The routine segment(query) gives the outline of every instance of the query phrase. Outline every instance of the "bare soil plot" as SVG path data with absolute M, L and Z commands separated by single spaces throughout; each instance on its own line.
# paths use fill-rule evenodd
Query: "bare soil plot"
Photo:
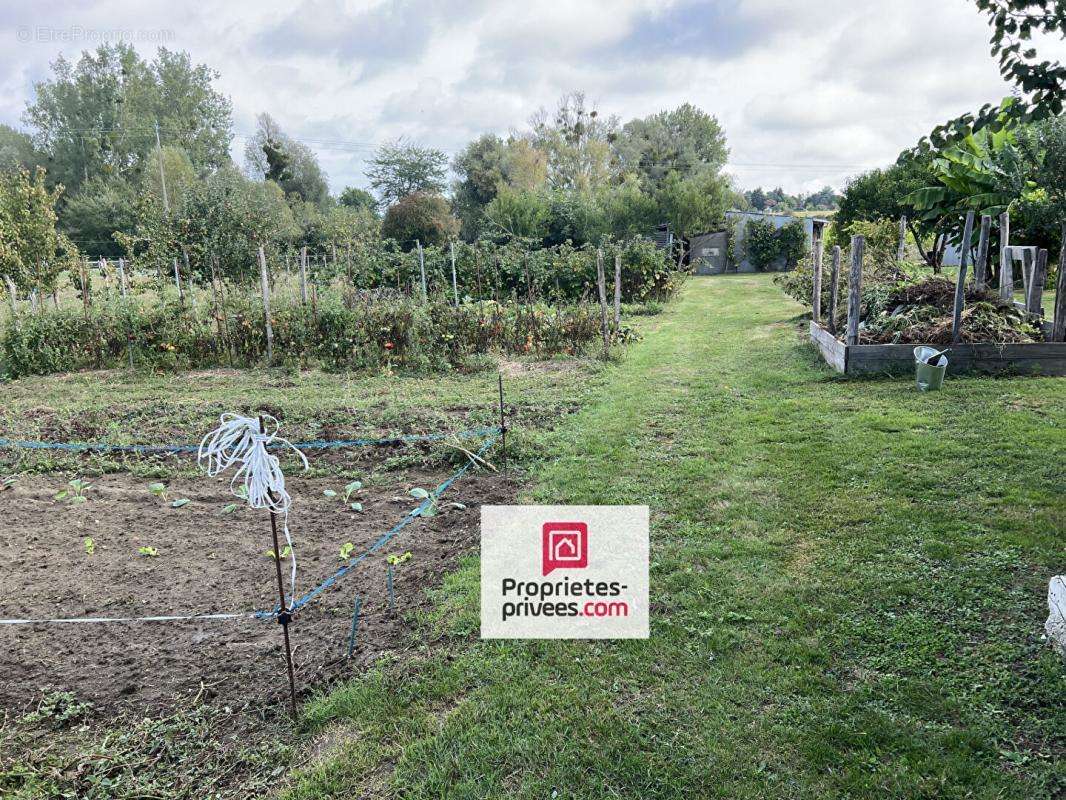
M 59 504 L 52 497 L 66 480 L 53 476 L 23 476 L 0 500 L 0 618 L 117 617 L 194 613 L 247 612 L 272 608 L 277 599 L 268 514 L 241 506 L 234 514 L 221 513 L 235 498 L 229 493 L 228 480 L 176 479 L 168 483 L 168 499 L 188 498 L 191 502 L 177 510 L 149 493 L 144 482 L 123 474 L 94 478 L 87 503 Z M 237 620 L 0 626 L 0 706 L 9 711 L 25 711 L 48 692 L 68 690 L 102 710 L 163 711 L 195 696 L 235 706 L 270 704 L 288 693 L 280 631 L 276 622 L 244 618 Z M 466 509 L 444 509 L 437 517 L 414 520 L 391 542 L 300 613 L 291 627 L 298 686 L 302 691 L 372 661 L 381 652 L 402 646 L 406 629 L 403 619 L 475 543 L 481 502 L 510 502 L 515 486 L 500 476 L 476 473 L 459 480 L 441 500 L 460 500 Z M 341 497 L 324 497 L 324 489 L 343 490 L 337 480 L 291 478 L 287 483 L 294 502 L 290 520 L 299 566 L 297 595 L 312 588 L 341 565 L 340 547 L 350 541 L 359 554 L 419 503 L 406 492 L 415 485 L 432 489 L 450 473 L 423 473 L 384 477 L 385 485 L 367 487 L 351 499 L 363 503 L 364 513 L 353 512 Z M 395 570 L 396 611 L 388 611 L 385 555 L 408 552 L 413 556 Z M 360 633 L 352 662 L 344 660 L 355 595 L 362 595 Z M 93 554 L 86 553 L 85 537 L 93 538 Z M 141 555 L 141 547 L 155 548 L 156 556 Z

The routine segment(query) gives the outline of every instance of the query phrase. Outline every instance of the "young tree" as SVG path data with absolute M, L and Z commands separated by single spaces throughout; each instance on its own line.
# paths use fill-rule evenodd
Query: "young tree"
M 371 193 L 361 188 L 348 186 L 344 189 L 338 198 L 338 203 L 343 206 L 354 209 L 363 209 L 372 212 L 376 214 L 377 206 L 377 202 Z
M 423 245 L 442 245 L 457 235 L 460 223 L 451 215 L 448 202 L 442 196 L 421 192 L 416 192 L 401 199 L 387 209 L 382 225 L 382 236 L 393 239 L 406 251 L 415 246 L 415 240 L 419 240 Z
M 328 184 L 314 152 L 304 144 L 287 135 L 268 113 L 258 115 L 256 132 L 246 145 L 245 158 L 249 173 L 254 177 L 272 181 L 279 185 L 287 196 L 322 206 L 329 202 Z
M 63 190 L 61 186 L 51 190 L 45 186 L 45 170 L 39 167 L 31 174 L 24 170 L 0 174 L 0 275 L 10 276 L 18 288 L 26 293 L 35 290 L 42 295 L 54 289 L 57 276 L 63 267 L 61 262 L 65 254 L 77 251 L 56 228 L 55 204 Z
M 382 204 L 389 205 L 415 193 L 438 195 L 444 191 L 446 170 L 448 161 L 446 154 L 436 149 L 419 147 L 400 139 L 381 146 L 371 161 L 366 173 Z

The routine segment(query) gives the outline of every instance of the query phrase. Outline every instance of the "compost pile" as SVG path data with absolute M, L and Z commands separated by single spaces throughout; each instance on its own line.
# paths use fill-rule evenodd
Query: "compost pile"
M 863 289 L 863 315 L 860 326 L 860 344 L 922 343 L 927 344 L 950 344 L 952 337 L 952 317 L 956 284 L 940 275 L 915 280 L 891 281 L 870 281 Z M 1040 330 L 1028 321 L 1026 313 L 1009 302 L 1004 301 L 994 292 L 976 289 L 971 283 L 965 287 L 965 302 L 962 314 L 960 342 L 969 343 L 1025 343 L 1043 340 Z

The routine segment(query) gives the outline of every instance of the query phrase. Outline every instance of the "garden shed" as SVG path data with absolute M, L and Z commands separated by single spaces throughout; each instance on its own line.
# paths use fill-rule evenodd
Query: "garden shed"
M 748 258 L 744 247 L 747 224 L 755 219 L 769 221 L 777 230 L 794 221 L 802 222 L 806 239 L 807 249 L 811 247 L 814 235 L 821 235 L 827 221 L 823 219 L 761 212 L 732 210 L 726 213 L 726 223 L 723 229 L 689 236 L 690 262 L 694 267 L 696 274 L 706 275 L 735 272 L 748 273 L 759 271 Z M 783 271 L 786 267 L 783 260 L 772 265 L 772 271 Z

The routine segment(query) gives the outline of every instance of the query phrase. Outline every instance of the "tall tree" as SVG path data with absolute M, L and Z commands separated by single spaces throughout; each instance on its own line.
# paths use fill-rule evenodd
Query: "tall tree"
M 683 178 L 709 171 L 717 174 L 724 165 L 728 156 L 725 134 L 715 118 L 688 102 L 671 111 L 665 111 L 640 119 L 632 120 L 623 126 L 615 144 L 615 150 L 624 169 L 640 175 L 649 190 L 657 190 L 671 173 L 679 173 Z
M 34 145 L 47 156 L 48 182 L 63 185 L 72 192 L 92 176 L 131 178 L 143 169 L 145 157 L 156 147 L 155 126 L 158 121 L 162 143 L 182 147 L 198 170 L 212 170 L 227 162 L 232 123 L 230 101 L 214 89 L 212 83 L 219 75 L 205 65 L 193 65 L 188 54 L 160 48 L 154 61 L 144 61 L 130 44 L 119 42 L 83 52 L 75 65 L 60 56 L 52 65 L 52 77 L 35 84 L 35 100 L 26 107 L 25 122 L 34 129 Z
M 17 171 L 21 169 L 32 170 L 43 163 L 43 157 L 36 149 L 30 136 L 7 125 L 0 124 L 0 171 Z
M 554 113 L 541 108 L 530 120 L 532 145 L 546 154 L 548 180 L 553 189 L 588 191 L 596 189 L 607 183 L 615 174 L 612 146 L 618 134 L 618 118 L 614 116 L 602 117 L 595 108 L 588 106 L 583 92 L 571 92 L 561 98 Z
M 304 144 L 287 135 L 268 113 L 258 115 L 256 132 L 247 142 L 245 151 L 246 165 L 253 176 L 273 181 L 279 185 L 286 195 L 321 206 L 329 202 L 328 184 L 314 152 Z
M 371 162 L 366 173 L 382 204 L 389 205 L 415 192 L 438 196 L 444 189 L 448 158 L 444 152 L 431 148 L 420 147 L 401 139 L 381 145 Z

